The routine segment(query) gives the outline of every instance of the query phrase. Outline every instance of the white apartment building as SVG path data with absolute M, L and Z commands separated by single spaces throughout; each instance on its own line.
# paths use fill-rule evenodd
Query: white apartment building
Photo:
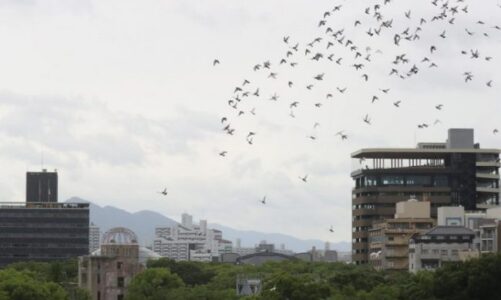
M 100 244 L 101 236 L 100 228 L 93 223 L 91 223 L 89 227 L 89 254 L 92 253 L 100 248 Z
M 153 244 L 153 251 L 162 256 L 170 258 L 179 261 L 204 261 L 208 262 L 218 260 L 221 254 L 227 253 L 231 253 L 232 249 L 232 242 L 223 239 L 221 231 L 213 229 L 207 229 L 207 220 L 200 220 L 199 224 L 194 224 L 192 216 L 188 214 L 183 214 L 181 224 L 177 224 L 171 227 L 157 227 L 155 230 L 156 237 Z

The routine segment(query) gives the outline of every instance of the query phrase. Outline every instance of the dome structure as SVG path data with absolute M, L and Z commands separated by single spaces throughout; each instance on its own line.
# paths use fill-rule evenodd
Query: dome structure
M 111 229 L 104 233 L 102 240 L 102 244 L 108 244 L 129 245 L 138 244 L 138 239 L 136 234 L 131 230 L 127 228 L 121 227 L 116 227 Z

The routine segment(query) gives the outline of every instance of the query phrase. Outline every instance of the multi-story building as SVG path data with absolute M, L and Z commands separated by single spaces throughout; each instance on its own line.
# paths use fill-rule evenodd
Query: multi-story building
M 57 172 L 49 172 L 45 169 L 43 169 L 42 172 L 27 172 L 26 179 L 26 202 L 37 202 L 35 203 L 43 202 L 47 202 L 58 203 L 58 176 Z
M 435 221 L 430 216 L 430 202 L 420 201 L 413 199 L 403 202 L 396 203 L 396 213 L 394 219 L 387 219 L 373 224 L 373 228 L 369 230 L 369 262 L 378 270 L 408 270 L 409 258 L 409 240 L 414 234 L 425 232 L 433 228 Z
M 428 200 L 431 205 L 431 214 L 432 218 L 437 218 L 437 208 L 442 206 L 461 205 L 468 210 L 476 210 L 499 204 L 500 189 L 499 184 L 499 149 L 481 149 L 479 145 L 474 143 L 473 129 L 449 129 L 446 143 L 421 143 L 415 148 L 387 148 L 361 149 L 351 154 L 355 169 L 351 175 L 355 183 L 352 193 L 352 256 L 354 262 L 358 264 L 368 263 L 369 257 L 368 233 L 376 220 L 391 219 L 395 213 L 395 203 L 409 199 L 412 195 L 420 200 Z
M 89 205 L 73 203 L 29 203 L 16 202 L 12 203 L 0 203 L 0 249 L 0 267 L 12 263 L 22 261 L 42 261 L 65 260 L 87 254 L 89 250 Z
M 207 229 L 207 220 L 201 220 L 198 225 L 192 223 L 192 216 L 186 214 L 182 214 L 182 224 L 177 224 L 171 227 L 157 227 L 155 230 L 156 237 L 153 244 L 153 250 L 161 256 L 170 258 L 179 261 L 189 260 L 204 261 L 211 261 L 218 260 L 221 254 L 232 252 L 232 242 L 223 239 L 221 230 Z
M 481 253 L 501 253 L 501 220 L 497 219 L 484 219 L 479 222 L 480 240 L 480 249 Z
M 410 239 L 409 250 L 409 271 L 414 273 L 422 269 L 431 270 L 441 267 L 444 263 L 462 261 L 479 256 L 479 252 L 475 247 L 473 242 L 475 235 L 472 230 L 461 226 L 438 226 L 423 234 L 417 234 Z
M 92 222 L 89 228 L 89 254 L 90 254 L 99 249 L 101 236 L 100 228 L 93 223 Z
M 57 174 L 44 171 L 40 173 L 27 172 L 26 192 L 26 202 L 8 202 L 0 203 L 0 267 L 12 263 L 22 261 L 43 261 L 64 260 L 88 254 L 89 248 L 89 204 L 81 203 L 57 203 Z

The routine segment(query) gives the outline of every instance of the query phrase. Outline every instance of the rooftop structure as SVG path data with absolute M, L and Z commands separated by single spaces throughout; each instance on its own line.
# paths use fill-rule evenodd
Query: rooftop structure
M 27 172 L 26 177 L 26 202 L 47 202 L 58 203 L 58 175 L 56 171 L 52 172 L 47 172 L 47 170 L 43 168 L 42 172 Z
M 368 239 L 368 232 L 376 221 L 386 219 L 391 219 L 396 212 L 396 203 L 415 197 L 419 200 L 429 201 L 431 217 L 437 218 L 437 208 L 443 206 L 462 206 L 467 210 L 483 209 L 498 205 L 500 192 L 499 183 L 499 161 L 500 149 L 481 149 L 479 145 L 474 143 L 473 129 L 450 129 L 446 143 L 421 143 L 415 148 L 383 148 L 363 149 L 356 151 L 352 155 L 354 169 L 351 175 L 355 183 L 352 193 L 353 261 L 358 264 L 367 263 L 369 258 Z

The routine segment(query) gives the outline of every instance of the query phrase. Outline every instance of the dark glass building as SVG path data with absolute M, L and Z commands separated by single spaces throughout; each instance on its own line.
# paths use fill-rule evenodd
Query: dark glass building
M 479 145 L 474 143 L 474 133 L 472 129 L 449 129 L 447 143 L 421 143 L 415 148 L 386 148 L 362 149 L 352 154 L 353 163 L 355 168 L 351 175 L 355 183 L 352 193 L 352 260 L 358 264 L 368 263 L 368 232 L 374 222 L 380 220 L 393 218 L 395 213 L 396 202 L 405 201 L 412 197 L 431 202 L 431 216 L 436 218 L 438 206 L 454 206 L 461 205 L 467 210 L 478 210 L 499 205 L 500 191 L 499 185 L 500 149 L 481 149 Z
M 59 203 L 0 203 L 0 267 L 15 262 L 32 260 L 37 261 L 65 260 L 88 254 L 89 250 L 89 204 Z
M 50 202 L 54 203 L 58 202 L 58 177 L 57 172 L 47 172 L 45 169 L 41 172 L 28 172 L 26 178 L 26 202 Z
M 65 260 L 88 254 L 89 250 L 89 203 L 57 203 L 57 172 L 27 172 L 26 191 L 27 189 L 26 203 L 20 202 L 0 203 L 0 267 L 14 262 L 25 261 L 42 261 Z

